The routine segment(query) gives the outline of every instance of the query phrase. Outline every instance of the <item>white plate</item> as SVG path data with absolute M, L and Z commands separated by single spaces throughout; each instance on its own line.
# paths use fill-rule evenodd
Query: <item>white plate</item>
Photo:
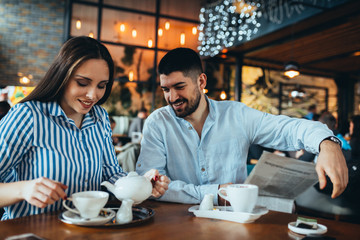
M 78 225 L 90 225 L 88 226 L 102 225 L 108 222 L 114 218 L 116 214 L 114 210 L 109 209 L 106 209 L 102 210 L 99 216 L 95 218 L 87 219 L 81 218 L 78 214 L 68 211 L 63 212 L 61 216 L 62 216 L 61 220 L 66 223 Z
M 288 228 L 292 231 L 296 233 L 304 235 L 313 234 L 323 234 L 327 232 L 327 227 L 321 224 L 317 224 L 318 229 L 308 229 L 296 227 L 296 222 L 291 222 L 288 224 Z
M 195 205 L 197 206 L 193 206 L 188 209 L 189 212 L 193 212 L 196 217 L 211 218 L 215 219 L 226 220 L 241 223 L 249 223 L 253 222 L 260 217 L 265 214 L 268 213 L 268 209 L 264 207 L 258 206 L 254 208 L 253 212 L 249 213 L 243 212 L 233 212 L 232 208 L 228 206 L 227 207 L 223 206 L 217 206 L 216 205 L 215 210 L 199 210 L 199 205 Z

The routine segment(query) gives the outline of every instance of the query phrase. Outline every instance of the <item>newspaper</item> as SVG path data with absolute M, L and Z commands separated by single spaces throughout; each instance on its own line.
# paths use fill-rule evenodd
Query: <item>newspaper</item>
M 294 199 L 299 195 L 317 182 L 318 178 L 315 169 L 315 164 L 281 156 L 265 151 L 264 152 L 246 180 L 245 183 L 250 184 L 256 184 L 259 188 L 259 196 L 257 205 L 264 206 L 271 210 L 290 213 L 293 212 L 294 206 Z

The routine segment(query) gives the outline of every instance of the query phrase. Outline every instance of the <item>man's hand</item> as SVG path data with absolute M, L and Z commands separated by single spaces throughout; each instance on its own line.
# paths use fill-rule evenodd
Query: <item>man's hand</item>
M 168 184 L 170 183 L 170 179 L 167 176 L 159 174 L 158 170 L 154 169 L 152 169 L 150 170 L 143 175 L 151 181 L 152 181 L 153 185 L 152 196 L 157 198 L 162 196 L 168 188 Z
M 331 197 L 335 198 L 341 194 L 345 189 L 348 183 L 348 171 L 345 159 L 341 150 L 341 148 L 338 144 L 333 142 L 329 140 L 324 140 L 320 145 L 320 154 L 319 154 L 316 166 L 316 171 L 318 175 L 320 188 L 321 189 L 325 188 L 326 184 L 326 178 L 325 174 L 327 174 L 333 184 L 333 191 Z

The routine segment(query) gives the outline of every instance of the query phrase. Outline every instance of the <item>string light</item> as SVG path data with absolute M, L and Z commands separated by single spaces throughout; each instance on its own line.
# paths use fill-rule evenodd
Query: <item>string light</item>
M 153 44 L 153 40 L 151 39 L 149 39 L 148 42 L 148 47 L 151 48 L 152 48 Z
M 78 19 L 76 21 L 76 29 L 79 29 L 77 30 L 81 29 L 81 21 L 82 20 Z
M 91 30 L 88 35 L 89 37 L 94 38 L 94 34 Z
M 194 26 L 192 29 L 192 34 L 195 35 L 197 34 L 197 27 Z
M 135 28 L 132 30 L 132 37 L 135 38 L 136 38 L 137 34 L 137 32 Z
M 163 30 L 164 29 L 160 28 L 158 30 L 158 36 L 161 36 L 159 37 L 163 36 Z
M 167 21 L 165 23 L 165 30 L 169 30 L 170 28 L 170 23 L 171 22 Z
M 259 28 L 262 25 L 257 21 L 261 16 L 262 14 L 260 10 L 261 4 L 255 0 L 224 0 L 216 4 L 209 4 L 205 7 L 201 8 L 199 17 L 200 21 L 199 30 L 199 35 L 198 39 L 201 45 L 198 48 L 200 56 L 215 56 L 224 48 L 228 48 L 242 41 L 249 40 L 257 33 Z
M 180 36 L 180 43 L 181 45 L 185 45 L 185 33 L 181 33 Z
M 125 24 L 121 23 L 123 24 L 120 24 L 120 28 L 119 26 L 120 32 L 125 32 Z

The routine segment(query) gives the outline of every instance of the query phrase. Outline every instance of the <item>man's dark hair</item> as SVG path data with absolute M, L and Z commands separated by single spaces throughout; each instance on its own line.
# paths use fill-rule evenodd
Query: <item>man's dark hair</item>
M 315 104 L 313 104 L 308 107 L 308 111 L 313 111 L 317 109 L 315 108 L 317 108 Z
M 139 111 L 139 112 L 143 112 L 147 113 L 148 111 L 146 108 L 142 107 Z
M 174 72 L 178 71 L 182 72 L 185 77 L 191 77 L 194 75 L 199 76 L 203 71 L 201 60 L 198 54 L 193 50 L 189 48 L 177 48 L 168 52 L 161 60 L 159 64 L 158 69 L 159 74 L 163 74 L 168 75 Z
M 337 122 L 335 117 L 329 112 L 325 112 L 320 116 L 319 121 L 327 125 L 330 130 L 335 130 L 336 128 L 336 124 Z

